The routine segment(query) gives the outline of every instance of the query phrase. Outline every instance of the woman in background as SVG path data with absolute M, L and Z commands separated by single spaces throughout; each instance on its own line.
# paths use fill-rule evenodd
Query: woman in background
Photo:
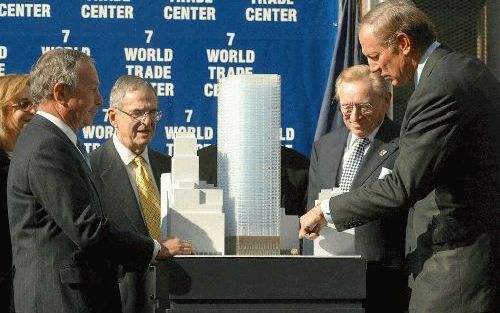
M 14 312 L 14 308 L 11 304 L 12 276 L 12 254 L 8 219 L 6 189 L 8 169 L 10 162 L 10 156 L 14 148 L 17 139 L 22 129 L 31 119 L 35 112 L 35 108 L 32 104 L 27 75 L 7 75 L 0 78 L 0 227 L 2 248 L 7 250 L 0 259 L 0 312 Z

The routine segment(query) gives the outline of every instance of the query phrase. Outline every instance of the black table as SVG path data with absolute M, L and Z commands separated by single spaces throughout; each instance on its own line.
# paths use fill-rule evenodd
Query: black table
M 148 287 L 147 291 L 150 302 L 150 307 L 147 312 L 197 313 L 236 312 L 254 313 L 261 312 L 306 312 L 363 313 L 362 301 L 366 296 L 366 261 L 358 257 L 326 257 L 280 256 L 263 257 L 259 256 L 182 256 L 178 256 L 169 260 L 163 261 L 149 269 Z

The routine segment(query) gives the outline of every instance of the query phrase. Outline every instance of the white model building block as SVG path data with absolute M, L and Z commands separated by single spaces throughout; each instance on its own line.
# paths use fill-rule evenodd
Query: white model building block
M 204 204 L 200 204 L 199 207 L 198 211 L 202 212 L 213 213 L 222 213 L 222 205 L 216 205 Z
M 202 197 L 201 202 L 203 204 L 211 205 L 210 204 L 214 205 L 218 205 L 222 206 L 223 202 L 223 194 L 222 190 L 214 189 L 204 189 L 202 193 Z
M 173 200 L 173 195 L 169 195 L 169 191 L 173 190 L 171 189 L 172 182 L 171 177 L 171 173 L 162 173 L 160 181 L 160 197 L 161 219 L 161 233 L 162 239 L 167 238 L 168 234 L 168 228 L 167 230 L 168 220 L 168 215 L 170 202 L 168 201 Z
M 198 156 L 194 155 L 195 156 L 180 156 L 178 157 L 174 155 L 172 159 L 172 173 L 173 185 L 177 187 L 180 182 L 193 182 L 199 185 L 199 161 Z
M 199 189 L 184 189 L 174 188 L 173 191 L 175 201 L 171 204 L 171 208 L 172 208 L 179 212 L 192 210 L 199 206 L 200 202 L 200 198 L 201 192 Z
M 174 142 L 174 156 L 172 160 L 172 174 L 162 174 L 161 183 L 162 236 L 176 236 L 181 239 L 191 241 L 196 254 L 223 255 L 224 251 L 225 240 L 224 233 L 224 224 L 225 217 L 222 211 L 223 191 L 219 189 L 210 189 L 214 187 L 203 182 L 199 185 L 199 161 L 196 149 L 196 140 L 193 133 L 177 133 Z M 208 188 L 201 190 L 200 185 Z
M 314 241 L 313 254 L 316 256 L 338 256 L 355 255 L 355 232 L 354 228 L 339 233 L 330 223 L 321 229 L 320 236 Z M 321 190 L 319 196 L 319 200 L 316 200 L 316 206 L 321 201 L 337 195 L 341 194 L 339 188 L 334 188 Z
M 193 182 L 186 182 L 182 181 L 178 183 L 176 187 L 178 188 L 185 189 L 195 189 L 197 186 L 197 184 Z
M 188 136 L 184 137 L 176 137 L 176 140 L 174 146 L 174 150 L 175 156 L 190 155 L 196 155 L 197 153 L 197 147 L 196 138 L 192 137 L 186 137 Z
M 224 214 L 218 213 L 211 213 L 183 212 L 182 214 L 174 210 L 170 211 L 170 233 L 175 235 L 180 238 L 191 241 L 193 248 L 197 254 L 210 255 L 223 255 L 224 247 Z

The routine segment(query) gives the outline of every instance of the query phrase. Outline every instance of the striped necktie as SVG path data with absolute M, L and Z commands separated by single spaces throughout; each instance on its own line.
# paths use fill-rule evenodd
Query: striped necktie
M 154 183 L 147 169 L 146 163 L 142 156 L 136 156 L 133 161 L 137 166 L 135 170 L 137 190 L 139 196 L 139 200 L 145 223 L 149 233 L 150 237 L 159 240 L 161 239 L 160 230 L 160 223 L 161 219 L 160 208 L 160 203 Z
M 350 191 L 352 183 L 364 156 L 364 150 L 365 146 L 369 144 L 370 140 L 367 138 L 363 138 L 361 139 L 357 139 L 356 142 L 353 153 L 350 156 L 346 164 L 343 168 L 339 186 L 342 192 L 346 192 Z

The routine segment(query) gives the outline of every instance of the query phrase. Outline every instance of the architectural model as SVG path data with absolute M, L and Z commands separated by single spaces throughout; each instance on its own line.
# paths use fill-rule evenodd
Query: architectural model
M 280 76 L 272 74 L 264 75 L 238 75 L 225 77 L 219 80 L 218 112 L 218 148 L 217 167 L 218 187 L 224 190 L 224 200 L 226 247 L 226 254 L 235 255 L 274 255 L 280 253 L 280 197 L 281 193 L 280 178 L 280 95 Z
M 313 241 L 313 254 L 316 256 L 338 256 L 355 255 L 355 229 L 352 228 L 342 232 L 339 232 L 333 228 L 330 223 L 321 229 L 320 237 Z M 333 188 L 331 189 L 323 189 L 319 194 L 319 198 L 314 205 L 318 205 L 323 200 L 328 199 L 341 193 L 340 188 Z
M 172 159 L 172 172 L 161 176 L 162 236 L 176 236 L 184 240 L 188 240 L 192 242 L 195 254 L 208 255 L 224 255 L 224 235 L 225 223 L 223 209 L 223 191 L 203 181 L 199 181 L 199 160 L 197 154 L 197 146 L 194 134 L 186 132 L 176 134 L 174 141 L 174 155 Z

